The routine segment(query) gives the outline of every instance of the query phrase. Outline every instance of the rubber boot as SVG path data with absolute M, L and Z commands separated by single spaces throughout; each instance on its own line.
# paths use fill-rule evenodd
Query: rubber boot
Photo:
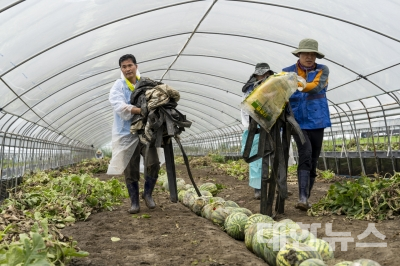
M 260 200 L 261 198 L 261 189 L 255 189 L 255 192 L 254 197 L 256 200 Z
M 311 169 L 310 174 L 309 192 L 308 198 L 311 194 L 311 191 L 313 187 L 317 174 L 316 170 L 318 165 L 318 158 L 313 158 L 312 161 Z
M 318 165 L 318 158 L 313 158 L 312 161 L 311 169 L 310 173 L 309 190 L 308 194 L 308 198 L 310 198 L 312 189 L 315 182 L 315 181 L 317 174 L 316 170 Z M 311 204 L 309 203 L 308 202 L 309 208 L 311 208 Z
M 127 187 L 128 191 L 131 201 L 131 207 L 129 211 L 128 212 L 132 214 L 139 213 L 140 209 L 139 202 L 139 190 L 138 181 L 127 184 Z
M 157 179 L 158 178 L 154 178 L 147 176 L 145 182 L 144 187 L 144 191 L 142 195 L 142 199 L 143 198 L 145 202 L 147 207 L 150 209 L 154 209 L 156 205 L 152 197 L 152 193 L 154 189 Z
M 296 205 L 295 208 L 303 211 L 307 211 L 309 209 L 308 200 L 309 187 L 310 171 L 304 170 L 299 170 L 298 173 L 299 194 L 299 201 Z

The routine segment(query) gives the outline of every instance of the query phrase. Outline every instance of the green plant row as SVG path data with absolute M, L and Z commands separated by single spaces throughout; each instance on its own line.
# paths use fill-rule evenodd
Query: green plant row
M 24 175 L 24 181 L 15 191 L 11 191 L 8 199 L 4 200 L 0 208 L 0 265 L 63 265 L 72 257 L 89 255 L 84 252 L 80 252 L 75 242 L 62 235 L 58 230 L 78 220 L 85 220 L 93 213 L 104 210 L 113 210 L 114 206 L 121 203 L 122 198 L 127 197 L 127 191 L 124 184 L 115 179 L 111 179 L 105 182 L 86 174 L 81 175 L 64 173 L 56 171 L 38 172 L 33 175 Z M 23 262 L 18 258 L 23 257 Z M 46 259 L 48 264 L 43 264 Z
M 388 137 L 374 137 L 374 144 L 373 146 L 372 138 L 360 138 L 359 141 L 360 149 L 363 151 L 373 151 L 375 146 L 375 150 L 387 150 L 389 145 L 388 141 Z M 324 151 L 342 151 L 343 140 L 338 138 L 334 147 L 332 140 L 327 140 L 323 141 Z M 348 151 L 357 151 L 357 144 L 355 139 L 350 139 L 345 141 L 345 146 Z M 399 136 L 394 136 L 396 137 L 391 137 L 390 142 L 392 150 L 398 150 L 400 145 Z
M 391 219 L 396 215 L 400 215 L 400 173 L 397 173 L 390 178 L 382 178 L 372 179 L 368 177 L 362 177 L 355 180 L 342 182 L 342 183 L 337 182 L 331 185 L 327 193 L 327 195 L 309 209 L 309 215 L 315 216 L 336 214 L 341 215 L 345 215 L 350 218 L 366 220 L 378 220 Z
M 70 239 L 69 241 L 63 242 L 57 237 L 60 233 L 49 227 L 47 219 L 39 219 L 33 223 L 29 233 L 23 233 L 19 234 L 18 239 L 8 242 L 10 243 L 4 241 L 0 243 L 0 265 L 14 266 L 15 265 L 38 265 L 36 266 L 64 265 L 73 257 L 85 257 L 89 255 L 89 252 L 81 251 L 77 248 L 77 242 Z M 8 231 L 14 227 L 14 224 L 9 224 L 4 231 L 0 232 L 0 241 L 2 240 L 4 235 L 7 235 Z
M 242 159 L 235 161 L 230 160 L 225 163 L 218 164 L 218 168 L 222 170 L 227 175 L 235 177 L 239 179 L 240 180 L 244 180 L 249 178 L 249 164 L 247 163 Z

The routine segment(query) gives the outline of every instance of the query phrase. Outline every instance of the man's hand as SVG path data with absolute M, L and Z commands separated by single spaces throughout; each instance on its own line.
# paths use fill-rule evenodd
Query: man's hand
M 139 108 L 135 106 L 133 106 L 131 110 L 131 114 L 141 114 L 141 108 Z

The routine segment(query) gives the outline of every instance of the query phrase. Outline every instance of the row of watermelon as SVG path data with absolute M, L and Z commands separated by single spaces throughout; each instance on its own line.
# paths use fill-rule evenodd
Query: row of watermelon
M 219 226 L 235 239 L 244 241 L 247 248 L 258 256 L 265 260 L 270 266 L 326 266 L 325 262 L 333 259 L 334 254 L 330 246 L 326 241 L 317 238 L 307 230 L 301 229 L 299 225 L 290 219 L 286 219 L 276 222 L 270 216 L 259 214 L 254 214 L 249 210 L 245 208 L 241 208 L 237 203 L 215 196 L 218 190 L 215 184 L 211 183 L 202 184 L 199 188 L 202 196 L 198 197 L 192 185 L 186 184 L 183 179 L 177 178 L 178 196 L 179 201 L 198 215 L 207 219 Z M 373 261 L 365 259 L 340 262 L 334 266 L 381 266 Z M 163 176 L 158 179 L 158 184 L 169 190 L 167 176 Z

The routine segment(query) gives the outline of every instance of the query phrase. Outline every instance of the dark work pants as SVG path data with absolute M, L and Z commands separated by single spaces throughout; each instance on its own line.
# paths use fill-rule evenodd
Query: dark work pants
M 302 146 L 300 139 L 298 135 L 294 135 L 294 139 L 296 143 L 298 150 L 298 157 L 299 155 L 298 164 L 298 170 L 305 170 L 310 171 L 310 177 L 312 178 L 317 176 L 316 169 L 318 164 L 318 160 L 321 150 L 323 141 L 324 129 L 302 130 L 304 136 L 306 140 Z
M 145 156 L 146 146 L 139 142 L 131 159 L 124 171 L 125 178 L 126 184 L 129 184 L 136 181 L 139 181 L 140 177 L 140 155 Z M 150 147 L 148 153 L 148 160 L 147 175 L 153 178 L 157 178 L 160 167 L 160 165 L 157 152 L 156 147 Z

